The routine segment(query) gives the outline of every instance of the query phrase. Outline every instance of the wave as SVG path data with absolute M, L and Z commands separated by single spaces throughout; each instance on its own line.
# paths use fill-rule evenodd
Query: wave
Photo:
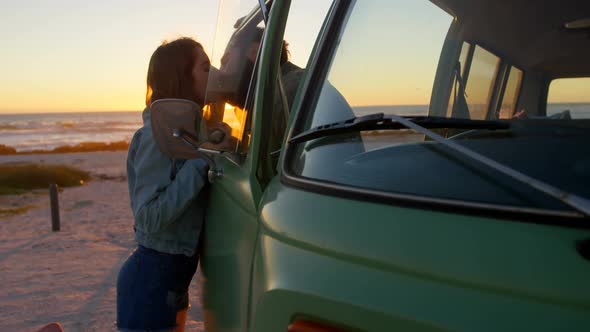
M 1 124 L 0 122 L 0 130 L 17 130 L 20 128 L 16 126 L 11 124 Z
M 129 141 L 117 141 L 115 142 L 83 142 L 73 145 L 64 145 L 51 149 L 36 149 L 28 151 L 17 151 L 16 148 L 9 146 L 0 144 L 0 155 L 19 155 L 42 154 L 55 154 L 64 153 L 87 152 L 116 151 L 127 151 L 129 146 Z
M 20 121 L 4 123 L 0 122 L 0 131 L 55 131 L 72 130 L 82 132 L 104 131 L 105 130 L 111 131 L 116 130 L 131 130 L 139 128 L 142 122 L 134 121 L 81 121 L 83 122 L 70 121 Z
M 74 151 L 96 151 L 113 149 L 112 142 L 129 141 L 135 131 L 142 126 L 141 112 L 105 112 L 103 113 L 56 113 L 34 114 L 0 114 L 0 143 L 5 146 L 3 154 L 13 153 L 56 153 Z M 90 146 L 87 144 L 94 142 L 101 145 Z

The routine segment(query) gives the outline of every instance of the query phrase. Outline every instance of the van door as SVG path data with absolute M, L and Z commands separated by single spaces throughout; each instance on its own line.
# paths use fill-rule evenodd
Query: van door
M 267 29 L 257 59 L 248 94 L 243 108 L 238 105 L 211 105 L 204 115 L 230 124 L 237 141 L 236 149 L 216 159 L 217 168 L 224 174 L 212 183 L 205 232 L 205 239 L 201 263 L 203 283 L 203 311 L 207 331 L 247 331 L 249 313 L 255 309 L 249 308 L 250 284 L 251 269 L 258 229 L 259 203 L 268 181 L 276 175 L 276 167 L 289 115 L 289 108 L 301 83 L 317 35 L 330 8 L 331 1 L 316 2 L 309 0 L 297 1 L 275 1 L 271 12 L 272 30 L 265 25 L 261 11 L 255 8 L 249 15 L 236 20 L 233 16 L 221 11 L 220 22 L 225 25 L 219 29 L 230 26 L 224 54 L 219 61 L 221 69 L 231 66 L 231 51 L 244 46 L 240 40 L 246 35 L 257 35 L 247 30 Z M 211 95 L 219 93 L 218 81 L 210 85 Z M 248 56 L 255 52 L 247 45 L 242 55 Z M 298 22 L 289 25 L 285 34 L 285 22 L 288 16 L 288 22 Z M 256 1 L 243 1 L 258 9 Z M 216 64 L 215 54 L 212 63 Z M 308 14 L 313 8 L 313 15 Z
M 257 205 L 261 195 L 261 187 L 255 175 L 258 162 L 258 149 L 260 138 L 256 137 L 257 125 L 252 122 L 254 111 L 253 85 L 256 80 L 254 67 L 259 65 L 257 54 L 259 41 L 255 41 L 257 28 L 263 31 L 265 27 L 261 17 L 259 3 L 255 0 L 221 2 L 214 48 L 211 60 L 213 66 L 220 69 L 224 76 L 212 69 L 206 99 L 213 101 L 204 108 L 204 118 L 208 123 L 222 121 L 230 126 L 235 145 L 215 157 L 216 173 L 210 186 L 209 201 L 201 254 L 201 264 L 200 285 L 202 293 L 202 310 L 207 331 L 241 332 L 246 330 L 249 292 L 252 258 L 258 226 L 257 217 Z M 217 100 L 227 100 L 228 102 L 217 102 Z

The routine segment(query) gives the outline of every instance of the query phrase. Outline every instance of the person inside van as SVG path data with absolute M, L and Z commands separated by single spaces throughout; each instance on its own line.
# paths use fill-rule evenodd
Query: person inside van
M 240 77 L 238 92 L 227 96 L 227 102 L 240 108 L 244 107 L 259 48 L 264 34 L 264 28 L 255 27 L 235 32 L 230 41 L 221 60 L 220 72 L 222 76 Z M 270 149 L 274 152 L 280 151 L 282 144 L 282 139 L 285 132 L 289 114 L 292 108 L 294 100 L 305 73 L 305 69 L 298 66 L 290 61 L 291 55 L 288 42 L 283 39 L 280 59 L 281 81 L 286 103 L 282 102 L 277 92 L 272 120 L 272 125 L 270 141 L 271 145 Z M 348 120 L 356 116 L 344 96 L 327 80 L 324 86 L 322 102 L 327 102 L 330 112 L 322 113 L 328 118 L 314 119 L 317 123 L 322 124 Z M 360 135 L 350 135 L 355 137 L 360 142 Z M 359 148 L 358 152 L 365 151 Z

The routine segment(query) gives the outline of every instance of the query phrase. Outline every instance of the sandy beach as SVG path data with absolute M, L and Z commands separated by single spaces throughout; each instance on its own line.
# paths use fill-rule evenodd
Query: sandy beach
M 116 307 L 116 278 L 121 265 L 134 249 L 132 213 L 130 209 L 125 172 L 126 152 L 94 152 L 61 154 L 0 156 L 0 164 L 27 162 L 70 165 L 90 172 L 94 179 L 80 187 L 64 188 L 60 195 L 61 232 L 52 232 L 48 196 L 44 190 L 16 196 L 0 196 L 0 208 L 26 206 L 29 210 L 20 214 L 0 217 L 0 331 L 32 331 L 47 323 L 55 321 L 60 322 L 66 331 L 115 331 Z M 198 273 L 191 285 L 191 302 L 193 306 L 189 312 L 186 331 L 204 331 L 199 303 Z

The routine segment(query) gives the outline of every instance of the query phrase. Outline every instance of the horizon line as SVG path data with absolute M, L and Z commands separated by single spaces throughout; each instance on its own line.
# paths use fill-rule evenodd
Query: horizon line
M 54 110 L 49 111 L 29 110 L 0 110 L 0 115 L 21 115 L 28 114 L 32 115 L 41 114 L 59 114 L 82 113 L 113 113 L 136 112 L 141 112 L 145 109 L 130 109 L 112 110 L 114 109 L 106 110 Z M 351 105 L 350 107 L 354 108 L 361 107 L 377 107 L 400 106 L 431 106 L 428 104 L 377 104 L 375 105 Z M 570 102 L 559 101 L 555 102 L 548 102 L 547 105 L 558 104 L 590 104 L 590 101 L 580 101 Z
M 144 109 L 136 109 L 134 110 L 70 110 L 48 111 L 40 111 L 34 110 L 28 111 L 30 110 L 24 111 L 6 111 L 0 110 L 0 115 L 20 115 L 29 114 L 33 115 L 40 114 L 59 114 L 82 113 L 112 113 L 135 112 L 142 112 Z

